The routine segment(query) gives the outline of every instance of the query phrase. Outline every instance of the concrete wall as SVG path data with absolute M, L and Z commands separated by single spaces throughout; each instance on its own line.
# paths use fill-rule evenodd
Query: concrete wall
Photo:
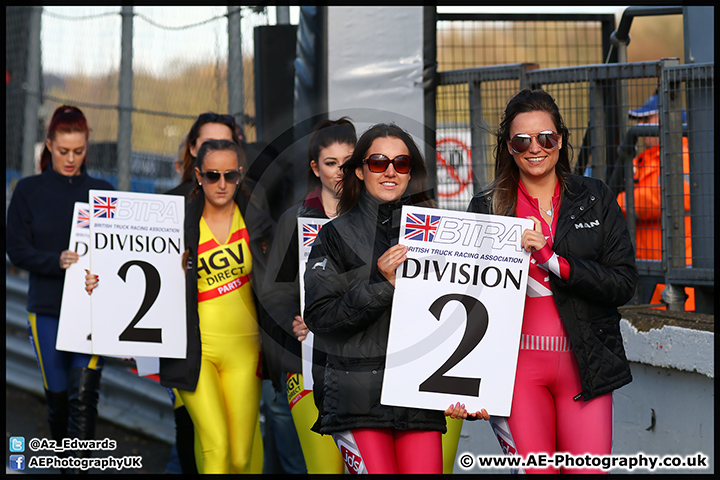
M 714 333 L 669 326 L 644 332 L 637 331 L 628 320 L 622 319 L 621 327 L 633 376 L 633 382 L 614 392 L 614 424 L 613 455 L 639 455 L 664 457 L 668 455 L 693 456 L 699 453 L 707 457 L 708 469 L 666 468 L 651 470 L 643 468 L 633 469 L 632 473 L 646 474 L 659 473 L 714 473 Z M 488 423 L 477 421 L 464 423 L 458 450 L 458 460 L 464 452 L 473 455 L 503 455 L 502 451 Z M 481 470 L 477 467 L 464 470 L 456 464 L 454 473 L 509 473 L 508 469 L 495 469 Z M 616 469 L 610 473 L 629 473 L 624 469 Z

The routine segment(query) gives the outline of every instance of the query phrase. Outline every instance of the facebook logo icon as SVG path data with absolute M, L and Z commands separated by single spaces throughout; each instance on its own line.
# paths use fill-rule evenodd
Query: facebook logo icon
M 9 460 L 9 468 L 12 470 L 24 470 L 25 466 L 25 459 L 24 455 L 10 455 Z

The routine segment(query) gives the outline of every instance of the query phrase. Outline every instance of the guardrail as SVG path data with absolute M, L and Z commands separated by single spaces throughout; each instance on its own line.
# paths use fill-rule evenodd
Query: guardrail
M 98 410 L 99 417 L 114 424 L 172 444 L 175 438 L 175 431 L 173 409 L 167 390 L 158 383 L 148 378 L 140 377 L 131 371 L 132 364 L 119 358 L 105 357 L 106 362 L 103 369 Z M 23 275 L 12 273 L 6 264 L 6 384 L 22 389 L 39 396 L 44 396 L 42 380 L 33 348 L 28 338 L 26 305 L 28 281 Z

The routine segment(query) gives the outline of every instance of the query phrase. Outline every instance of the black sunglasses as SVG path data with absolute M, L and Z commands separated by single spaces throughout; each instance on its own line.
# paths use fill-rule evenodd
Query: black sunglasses
M 518 134 L 512 137 L 510 142 L 511 150 L 516 154 L 521 154 L 525 152 L 530 148 L 533 136 L 536 139 L 540 147 L 547 150 L 553 150 L 558 144 L 558 134 L 553 131 L 544 131 L 536 134 Z
M 204 172 L 200 172 L 200 175 L 206 180 L 208 184 L 213 184 L 219 181 L 222 176 L 227 183 L 237 183 L 240 179 L 242 174 L 240 170 L 229 170 L 224 172 L 220 172 L 215 170 L 208 170 Z
M 372 154 L 362 162 L 367 164 L 370 171 L 376 173 L 384 173 L 391 163 L 398 174 L 408 174 L 411 170 L 412 161 L 410 155 L 398 155 L 392 160 L 382 154 Z

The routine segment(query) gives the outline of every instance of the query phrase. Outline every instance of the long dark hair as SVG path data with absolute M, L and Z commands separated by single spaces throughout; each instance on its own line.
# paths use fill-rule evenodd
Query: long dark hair
M 240 140 L 238 136 L 238 132 L 234 117 L 230 115 L 219 114 L 214 112 L 206 112 L 199 115 L 191 127 L 187 134 L 179 156 L 182 160 L 183 164 L 183 172 L 180 181 L 181 184 L 193 178 L 193 173 L 195 165 L 195 159 L 190 151 L 190 147 L 195 144 L 200 135 L 200 131 L 203 125 L 210 123 L 217 123 L 225 125 L 231 130 L 232 138 L 235 143 L 240 145 Z M 239 160 L 241 166 L 246 167 L 244 154 Z
M 77 107 L 70 105 L 62 105 L 55 110 L 48 126 L 47 138 L 54 142 L 57 133 L 70 133 L 77 132 L 84 133 L 87 141 L 89 139 L 90 129 L 86 118 L 83 112 Z M 52 160 L 52 154 L 45 144 L 40 159 L 40 170 L 45 171 Z M 87 162 L 87 153 L 83 162 Z
M 566 188 L 564 175 L 571 172 L 570 159 L 572 155 L 572 147 L 569 140 L 570 133 L 564 122 L 557 105 L 552 96 L 543 90 L 533 90 L 526 88 L 516 94 L 507 104 L 498 131 L 496 132 L 497 144 L 494 151 L 496 160 L 495 169 L 495 176 L 489 187 L 493 191 L 493 212 L 500 215 L 514 216 L 516 212 L 519 175 L 519 169 L 508 147 L 511 125 L 517 114 L 539 111 L 547 112 L 552 119 L 557 132 L 562 138 L 562 146 L 559 152 L 559 157 L 555 170 L 562 193 Z
M 403 196 L 411 196 L 411 203 L 415 205 L 434 206 L 434 202 L 429 195 L 426 187 L 427 171 L 423 156 L 412 138 L 405 130 L 393 123 L 381 123 L 373 126 L 363 133 L 357 143 L 353 154 L 349 160 L 342 165 L 343 177 L 341 185 L 342 189 L 338 207 L 338 214 L 343 214 L 353 209 L 358 203 L 361 194 L 364 189 L 364 183 L 356 176 L 355 171 L 358 167 L 362 167 L 365 158 L 374 140 L 378 138 L 391 137 L 400 139 L 407 147 L 412 160 L 411 177 L 407 189 Z
M 352 145 L 354 147 L 357 142 L 357 137 L 355 128 L 351 121 L 348 117 L 342 117 L 337 120 L 324 120 L 316 125 L 310 138 L 308 152 L 308 191 L 311 191 L 321 185 L 320 180 L 309 166 L 314 159 L 319 165 L 319 160 L 320 150 L 328 147 L 336 143 Z

